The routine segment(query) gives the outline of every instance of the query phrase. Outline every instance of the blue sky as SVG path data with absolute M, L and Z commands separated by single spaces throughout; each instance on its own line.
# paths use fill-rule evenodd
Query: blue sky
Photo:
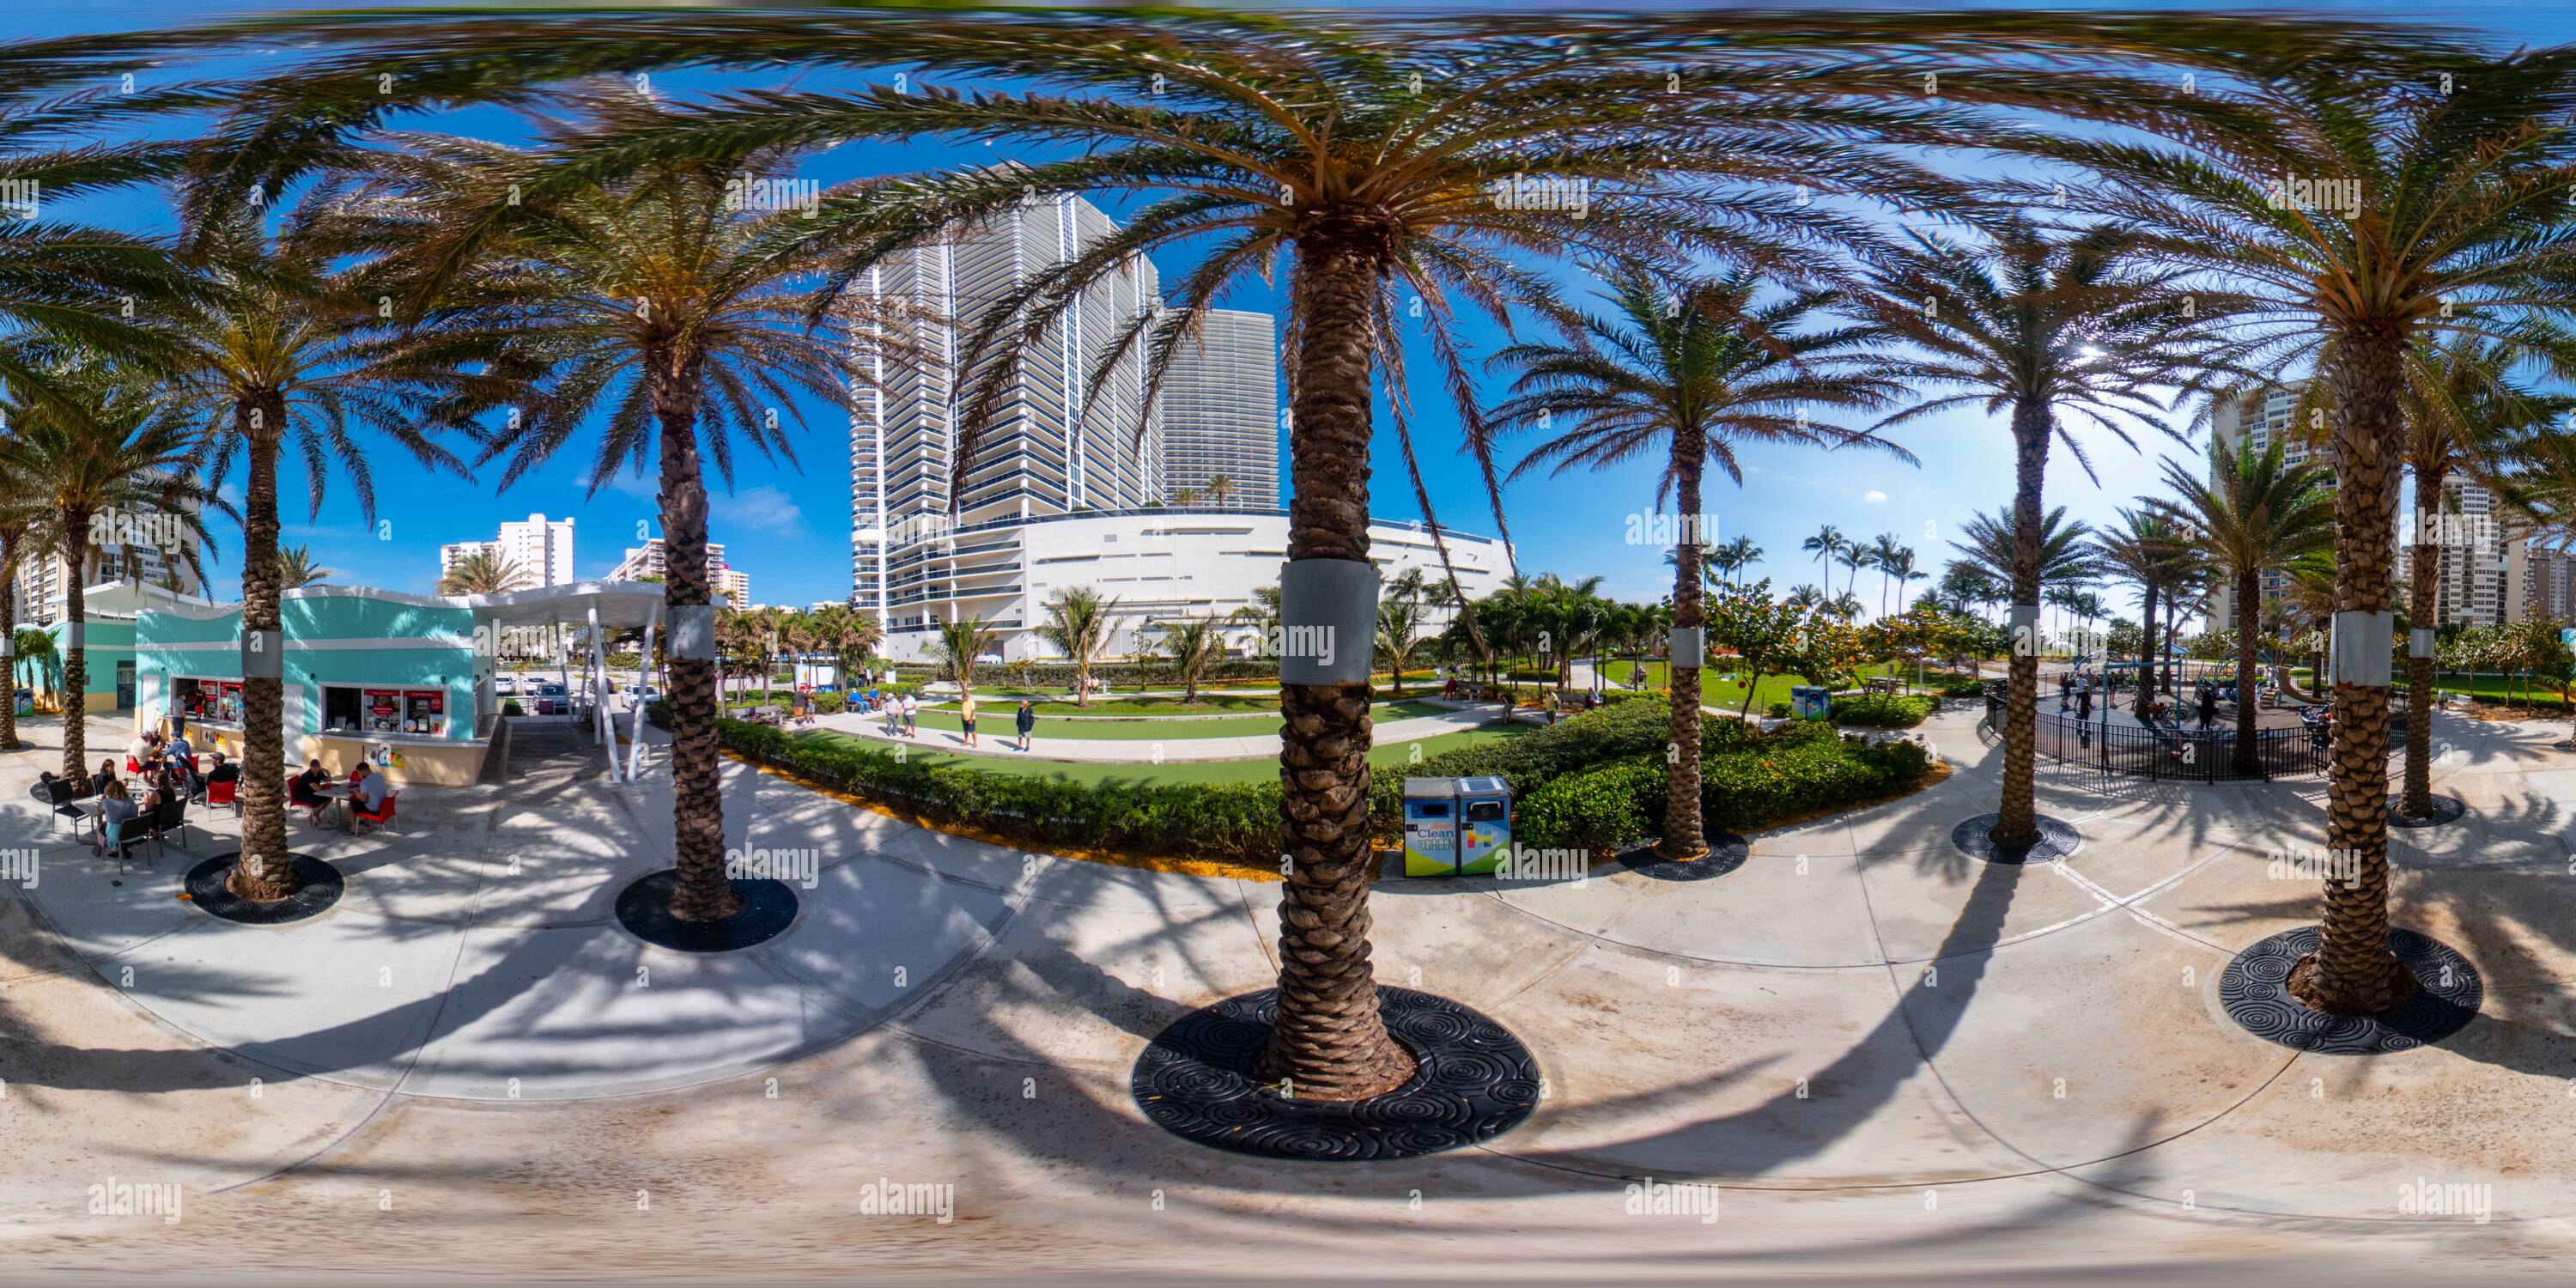
M 1705 499 L 1723 538 L 1748 534 L 1767 554 L 1752 572 L 1784 586 L 1821 577 L 1798 543 L 1827 522 L 1858 538 L 1893 532 L 1935 573 L 1949 555 L 1948 536 L 1970 513 L 2000 508 L 2009 492 L 2009 436 L 2002 418 L 1964 411 L 1905 427 L 1897 438 L 1924 460 L 1919 470 L 1882 455 L 1757 448 L 1744 451 L 1745 487 L 1714 480 Z M 576 444 L 553 464 L 501 494 L 489 482 L 413 475 L 391 449 L 376 455 L 382 524 L 366 526 L 344 487 L 334 489 L 316 519 L 305 521 L 299 494 L 290 490 L 286 542 L 306 544 L 344 580 L 424 592 L 434 580 L 440 543 L 492 537 L 499 522 L 537 512 L 575 519 L 578 572 L 603 575 L 654 520 L 653 484 L 632 478 L 585 498 L 586 445 Z M 809 431 L 798 445 L 801 468 L 750 458 L 740 463 L 733 493 L 714 496 L 712 533 L 750 578 L 755 601 L 796 605 L 847 596 L 847 448 L 838 411 L 809 408 Z M 1643 462 L 1575 477 L 1526 476 L 1506 490 L 1506 507 L 1524 572 L 1599 573 L 1613 594 L 1649 602 L 1670 589 L 1661 550 L 1625 545 L 1626 515 L 1653 508 L 1656 466 Z M 2087 431 L 2087 447 L 2103 477 L 2097 485 L 2065 451 L 2053 452 L 2047 483 L 2050 502 L 2096 524 L 2110 521 L 2157 477 L 2159 457 L 2196 458 L 2200 448 L 2149 438 L 2136 454 L 2107 436 Z M 1418 335 L 1408 347 L 1415 376 L 1414 423 L 1434 505 L 1450 526 L 1483 533 L 1492 529 L 1475 469 L 1457 449 L 1457 418 L 1438 391 Z M 28 37 L 145 28 L 227 14 L 319 5 L 214 6 L 134 0 L 71 6 L 0 0 L 0 30 Z M 2495 7 L 2448 4 L 2397 7 L 2275 6 L 2500 30 L 2507 38 L 2541 45 L 2576 39 L 2576 4 Z M 993 148 L 852 146 L 813 160 L 803 173 L 823 181 L 997 159 Z M 1396 518 L 1420 517 L 1383 416 L 1375 469 L 1375 513 Z M 669 77 L 669 92 L 778 86 L 793 73 Z M 505 139 L 517 135 L 507 115 L 476 111 L 437 119 L 430 127 Z M 148 227 L 149 208 L 130 199 L 82 216 Z M 1268 289 L 1254 282 L 1223 303 L 1230 307 L 1276 310 Z M 1187 254 L 1157 256 L 1166 281 L 1190 267 Z M 1488 351 L 1504 337 L 1480 325 L 1467 338 Z M 218 560 L 217 586 L 238 585 L 228 560 Z M 1880 596 L 1865 571 L 1859 594 L 1873 608 Z M 217 531 L 228 555 L 239 534 Z

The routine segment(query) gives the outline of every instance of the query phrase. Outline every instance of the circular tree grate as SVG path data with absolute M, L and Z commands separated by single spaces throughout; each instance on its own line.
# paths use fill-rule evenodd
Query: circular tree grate
M 1504 1028 L 1469 1007 L 1429 994 L 1381 985 L 1377 997 L 1389 1033 L 1415 1055 L 1420 1068 L 1402 1088 L 1362 1101 L 1328 1101 L 1283 1097 L 1274 1085 L 1257 1081 L 1252 1071 L 1276 1017 L 1276 989 L 1245 994 L 1193 1012 L 1166 1028 L 1148 1045 L 1131 1074 L 1131 1092 L 1151 1122 L 1210 1148 L 1265 1157 L 1325 1161 L 1381 1161 L 1422 1156 L 1482 1142 L 1512 1129 L 1528 1117 L 1539 1100 L 1539 1075 L 1529 1051 Z
M 2017 865 L 2058 861 L 2072 856 L 2082 845 L 2081 833 L 2071 823 L 2041 814 L 2035 819 L 2041 837 L 2034 845 L 2016 847 L 1996 845 L 1989 834 L 2001 819 L 1998 813 L 1988 813 L 1964 820 L 1953 828 L 1951 842 L 1958 851 L 1991 863 Z
M 231 892 L 226 883 L 238 860 L 238 851 L 221 854 L 199 862 L 184 875 L 184 888 L 194 906 L 217 918 L 242 924 L 271 925 L 296 922 L 317 916 L 334 906 L 344 894 L 344 875 L 325 861 L 298 852 L 287 856 L 302 888 L 285 899 L 273 901 L 248 901 Z
M 1743 837 L 1724 832 L 1708 833 L 1709 853 L 1698 859 L 1684 861 L 1660 858 L 1651 845 L 1621 856 L 1618 862 L 1627 870 L 1655 880 L 1683 882 L 1713 879 L 1732 872 L 1743 865 L 1749 856 L 1749 842 Z
M 738 914 L 722 922 L 688 922 L 672 917 L 666 908 L 679 876 L 674 868 L 642 876 L 620 892 L 615 905 L 617 920 L 631 935 L 657 946 L 691 953 L 718 953 L 748 948 L 770 940 L 787 929 L 796 916 L 799 903 L 792 887 L 781 881 L 765 878 L 733 878 L 729 883 L 742 904 Z
M 2432 812 L 2424 816 L 2412 816 L 2402 813 L 2402 794 L 2391 800 L 2388 807 L 2388 824 L 2400 828 L 2422 828 L 2437 827 L 2458 821 L 2464 817 L 2467 808 L 2464 801 L 2456 797 L 2436 794 L 2429 796 Z
M 2276 934 L 2247 947 L 2227 965 L 2219 982 L 2220 1000 L 2228 1015 L 2246 1030 L 2269 1041 L 2303 1051 L 2325 1054 L 2383 1054 L 2435 1043 L 2459 1031 L 2476 1015 L 2483 997 L 2482 979 L 2460 953 L 2417 932 L 2392 928 L 2388 940 L 2393 953 L 2416 974 L 2418 991 L 2390 1011 L 2376 1016 L 2336 1016 L 2315 1012 L 2288 993 L 2287 982 L 2295 962 L 2318 947 L 2322 932 L 2311 925 Z

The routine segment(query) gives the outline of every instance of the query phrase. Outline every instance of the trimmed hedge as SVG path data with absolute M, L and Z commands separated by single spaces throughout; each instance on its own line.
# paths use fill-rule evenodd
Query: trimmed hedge
M 1740 747 L 1704 758 L 1702 806 L 1705 826 L 1745 832 L 1790 818 L 1896 794 L 1917 785 L 1929 770 L 1930 754 L 1918 743 L 1897 740 L 1872 748 L 1858 739 L 1840 739 L 1826 725 L 1793 725 L 1765 745 Z M 1580 847 L 1598 853 L 1657 837 L 1662 830 L 1666 786 L 1660 754 L 1633 756 L 1564 776 L 1530 794 L 1516 814 L 1515 841 L 1542 848 Z
M 1834 724 L 1865 727 L 1896 728 L 1918 725 L 1938 709 L 1940 698 L 1930 695 L 1867 694 L 1839 696 L 1832 699 L 1829 716 Z

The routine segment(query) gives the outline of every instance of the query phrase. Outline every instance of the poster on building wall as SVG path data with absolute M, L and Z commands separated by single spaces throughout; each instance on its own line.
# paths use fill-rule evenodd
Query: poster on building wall
M 392 732 L 398 728 L 401 717 L 401 692 L 397 690 L 377 690 L 362 690 L 362 697 L 366 730 Z

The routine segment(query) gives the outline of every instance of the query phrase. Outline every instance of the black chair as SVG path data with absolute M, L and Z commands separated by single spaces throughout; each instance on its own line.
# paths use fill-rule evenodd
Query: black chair
M 91 795 L 87 778 L 57 778 L 48 776 L 40 780 L 30 788 L 31 798 L 51 811 L 59 821 L 69 821 L 76 828 L 90 817 L 91 811 L 73 802 L 86 799 Z
M 149 817 L 148 833 L 157 854 L 166 846 L 167 838 L 176 834 L 182 843 L 181 849 L 185 852 L 185 800 L 175 797 L 163 801 Z

